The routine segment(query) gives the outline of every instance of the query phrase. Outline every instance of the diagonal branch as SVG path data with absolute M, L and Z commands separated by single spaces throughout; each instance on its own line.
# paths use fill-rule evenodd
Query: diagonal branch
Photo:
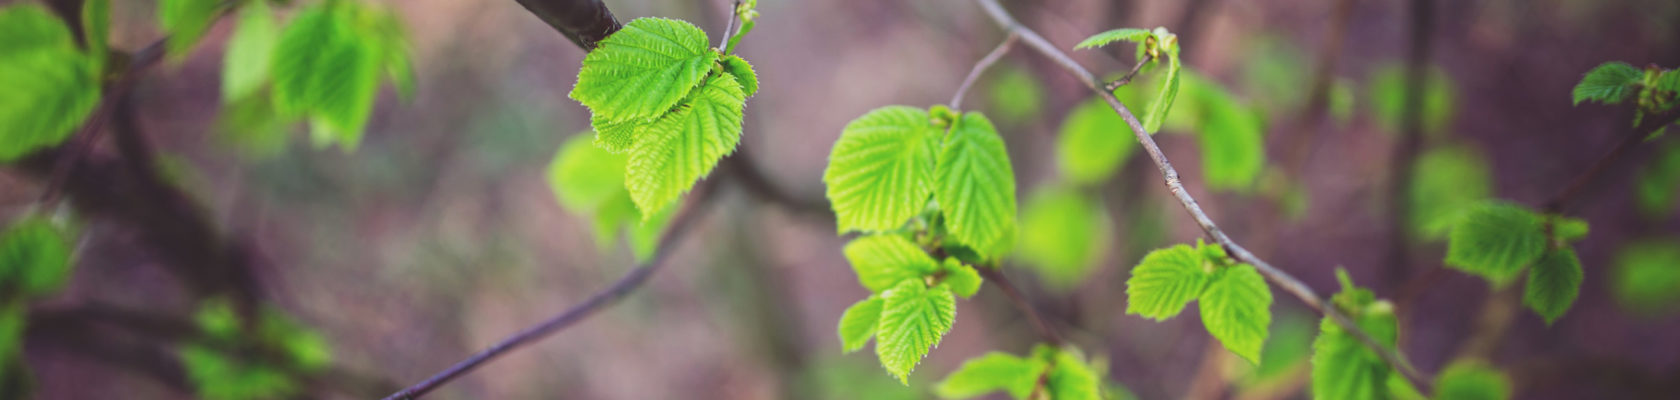
M 1018 41 L 1019 36 L 1011 31 L 997 47 L 977 62 L 962 82 L 949 103 L 951 109 L 960 110 L 960 105 L 967 92 L 983 73 L 987 69 L 1001 59 L 1012 47 L 1014 43 Z
M 1333 306 L 1326 306 L 1325 301 L 1304 283 L 1256 256 L 1226 235 L 1201 208 L 1196 200 L 1190 196 L 1182 184 L 1178 174 L 1158 145 L 1148 134 L 1136 117 L 1110 92 L 1103 90 L 1103 83 L 1049 41 L 1018 22 L 995 0 L 977 0 L 987 14 L 1005 30 L 1019 35 L 1026 44 L 1064 68 L 1101 97 L 1117 112 L 1128 125 L 1136 138 L 1159 169 L 1169 190 L 1210 239 L 1224 247 L 1232 257 L 1254 266 L 1272 282 L 1337 323 L 1375 352 L 1386 362 L 1396 367 L 1417 387 L 1424 389 L 1429 381 L 1419 373 L 1394 349 L 1382 345 L 1361 329 L 1345 314 Z
M 539 340 L 568 327 L 589 317 L 620 299 L 644 283 L 663 265 L 682 238 L 693 226 L 704 211 L 708 209 L 715 190 L 710 188 L 714 181 L 702 181 L 701 186 L 695 189 L 696 197 L 673 221 L 661 240 L 651 259 L 641 264 L 607 288 L 591 296 L 584 301 L 545 321 L 512 335 L 426 379 L 385 398 L 389 400 L 417 398 L 449 382 L 506 353 Z

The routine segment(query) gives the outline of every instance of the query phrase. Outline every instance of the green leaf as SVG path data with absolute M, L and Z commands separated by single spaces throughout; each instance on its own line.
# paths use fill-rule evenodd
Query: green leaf
M 872 291 L 879 293 L 889 289 L 905 280 L 917 280 L 925 275 L 931 274 L 938 270 L 939 264 L 918 246 L 901 236 L 884 234 L 861 237 L 852 241 L 843 249 L 846 259 L 850 262 L 862 285 Z
M 357 3 L 335 1 L 316 4 L 300 12 L 282 33 L 273 55 L 272 73 L 276 106 L 282 115 L 310 117 L 312 142 L 318 147 L 336 144 L 351 152 L 359 143 L 377 95 L 381 73 L 391 61 L 387 51 L 386 34 L 379 28 L 388 17 L 380 11 L 365 9 Z
M 1261 363 L 1261 351 L 1267 337 L 1271 316 L 1269 308 L 1272 302 L 1271 293 L 1262 276 L 1250 265 L 1240 264 L 1220 270 L 1200 298 L 1200 307 L 1202 320 L 1210 334 L 1217 339 L 1229 350 L 1256 365 Z
M 724 71 L 734 76 L 743 86 L 743 91 L 746 96 L 751 96 L 757 93 L 759 89 L 759 85 L 757 77 L 752 65 L 745 60 L 735 55 L 730 55 L 722 58 L 722 64 Z
M 1038 192 L 1029 199 L 1023 213 L 1020 240 L 1016 255 L 1028 265 L 1035 268 L 1052 287 L 1067 289 L 1083 281 L 1095 266 L 1106 257 L 1112 235 L 1111 220 L 1099 202 L 1085 196 L 1074 190 L 1061 188 L 1048 188 Z
M 627 23 L 624 28 L 602 40 L 585 58 L 576 85 L 568 95 L 610 121 L 645 121 L 659 118 L 685 98 L 706 77 L 719 54 L 708 48 L 708 39 L 704 31 L 685 21 L 660 18 L 638 18 Z
M 40 296 L 56 292 L 68 279 L 73 265 L 71 261 L 72 247 L 68 236 L 48 220 L 36 217 L 27 217 L 15 222 L 0 234 L 0 288 L 7 288 L 7 292 L 17 291 L 32 296 Z
M 279 33 L 276 22 L 266 1 L 255 1 L 241 7 L 237 25 L 228 43 L 222 73 L 222 94 L 224 102 L 230 103 L 238 99 L 242 99 L 256 92 L 267 81 Z
M 1158 132 L 1167 118 L 1167 114 L 1171 109 L 1179 90 L 1181 65 L 1177 55 L 1177 50 L 1170 50 L 1169 55 L 1169 65 L 1160 91 L 1154 101 L 1150 103 L 1146 113 L 1141 121 L 1148 132 L 1153 133 Z
M 1658 153 L 1652 161 L 1646 163 L 1637 174 L 1636 193 L 1637 203 L 1641 211 L 1649 217 L 1665 218 L 1672 214 L 1680 197 L 1680 175 L 1680 142 L 1670 140 L 1661 144 L 1658 149 Z M 1670 73 L 1679 77 L 1680 73 Z
M 1548 325 L 1554 323 L 1556 319 L 1568 311 L 1577 297 L 1584 274 L 1579 260 L 1572 249 L 1565 248 L 1548 251 L 1535 265 L 1528 275 L 1528 280 L 1524 290 L 1523 303 L 1545 319 Z
M 1057 140 L 1057 162 L 1064 176 L 1073 183 L 1098 183 L 1108 180 L 1118 168 L 1129 159 L 1137 145 L 1129 127 L 1122 118 L 1101 99 L 1093 98 L 1080 103 L 1070 112 L 1061 125 Z
M 592 145 L 589 135 L 575 135 L 564 143 L 548 167 L 548 184 L 561 205 L 569 211 L 582 215 L 593 215 L 605 204 L 624 191 L 624 172 L 627 168 L 628 156 L 615 154 Z
M 1239 190 L 1250 188 L 1256 180 L 1264 171 L 1266 156 L 1264 146 L 1264 126 L 1257 112 L 1240 102 L 1220 85 L 1208 79 L 1196 79 L 1195 92 L 1196 102 L 1200 103 L 1201 120 L 1197 129 L 1197 140 L 1202 149 L 1202 162 L 1206 184 L 1209 188 Z
M 210 399 L 253 399 L 284 398 L 293 396 L 298 389 L 297 384 L 283 370 L 231 357 L 221 353 L 209 346 L 198 344 L 181 345 L 180 358 L 188 377 L 195 385 L 199 397 Z
M 1314 400 L 1356 400 L 1387 399 L 1389 380 L 1394 371 L 1379 356 L 1326 316 L 1320 323 L 1320 333 L 1313 346 L 1314 352 L 1312 359 L 1311 392 Z M 1380 334 L 1384 332 L 1392 333 L 1397 325 L 1393 313 L 1380 313 L 1356 318 L 1360 327 L 1388 346 L 1393 346 L 1394 336 Z
M 875 335 L 880 319 L 883 303 L 882 298 L 876 294 L 871 296 L 847 308 L 842 315 L 838 327 L 838 332 L 844 352 L 849 353 L 861 349 Z
M 883 366 L 903 383 L 908 385 L 908 375 L 925 355 L 931 350 L 952 327 L 955 316 L 955 299 L 949 287 L 941 284 L 928 289 L 921 280 L 904 280 L 882 294 L 884 302 L 877 334 L 876 352 Z
M 0 8 L 0 89 L 0 133 L 0 162 L 11 161 L 40 149 L 57 145 L 70 135 L 92 111 L 99 101 L 100 89 L 95 61 L 82 53 L 62 20 L 40 6 L 31 3 Z
M 27 321 L 27 315 L 25 307 L 21 302 L 9 302 L 9 304 L 0 304 L 0 372 L 10 375 L 16 372 L 8 370 L 11 362 L 23 347 L 21 342 Z M 0 381 L 0 389 L 5 389 L 5 381 Z
M 942 398 L 955 399 L 970 398 L 1001 390 L 1006 391 L 1015 399 L 1025 399 L 1037 385 L 1040 377 L 1049 366 L 1045 361 L 1035 358 L 1023 358 L 1000 352 L 992 352 L 966 361 L 936 386 L 935 391 Z
M 1118 41 L 1127 41 L 1142 44 L 1146 38 L 1150 36 L 1151 32 L 1147 29 L 1131 28 L 1123 28 L 1106 31 L 1092 36 L 1082 41 L 1074 47 L 1075 50 L 1084 49 L 1099 48 Z
M 596 133 L 594 141 L 596 146 L 613 153 L 629 153 L 633 148 L 637 139 L 646 129 L 647 123 L 636 121 L 612 122 L 604 120 L 600 114 L 591 117 L 592 126 Z
M 1101 390 L 1102 378 L 1088 366 L 1083 358 L 1076 350 L 1068 349 L 1062 349 L 1057 351 L 1053 357 L 1054 365 L 1047 378 L 1047 388 L 1051 398 L 1057 400 L 1101 400 Z
M 1454 362 L 1439 374 L 1435 383 L 1436 400 L 1508 400 L 1512 394 L 1512 384 L 1510 379 L 1502 372 L 1478 361 L 1470 360 Z
M 1127 281 L 1127 293 L 1128 297 L 1127 314 L 1135 314 L 1160 321 L 1175 316 L 1190 302 L 1196 299 L 1208 285 L 1213 266 L 1205 260 L 1198 251 L 1187 245 L 1181 244 L 1149 252 L 1132 271 L 1132 276 Z
M 940 129 L 932 123 L 927 111 L 904 106 L 889 106 L 874 110 L 848 123 L 831 152 L 823 180 L 827 186 L 826 194 L 835 211 L 838 231 L 879 231 L 897 229 L 922 210 L 932 194 L 935 153 Z
M 1561 242 L 1570 242 L 1577 241 L 1585 237 L 1589 232 L 1589 225 L 1585 220 L 1554 215 L 1548 217 L 1551 221 L 1552 225 L 1551 229 L 1553 238 Z
M 992 108 L 992 113 L 1003 125 L 1013 125 L 1032 121 L 1041 111 L 1044 101 L 1044 89 L 1036 76 L 1024 68 L 1013 64 L 995 66 L 994 78 L 990 80 L 986 92 L 988 105 Z
M 159 0 L 157 10 L 160 29 L 169 35 L 167 42 L 168 52 L 177 59 L 181 59 L 202 37 L 214 21 L 222 0 Z
M 1413 165 L 1413 176 L 1408 193 L 1409 199 L 1409 222 L 1412 234 L 1425 239 L 1444 239 L 1448 233 L 1471 208 L 1490 197 L 1492 179 L 1486 161 L 1471 147 L 1453 146 L 1429 150 L 1420 156 Z
M 1527 266 L 1540 258 L 1545 249 L 1546 243 L 1541 218 L 1523 207 L 1496 201 L 1488 201 L 1472 208 L 1450 232 L 1445 262 L 1447 266 L 1487 278 L 1495 287 L 1502 287 L 1513 279 Z
M 1633 243 L 1621 249 L 1616 256 L 1613 287 L 1616 297 L 1621 304 L 1636 311 L 1649 312 L 1673 310 L 1680 302 L 1680 268 L 1675 267 L 1680 264 L 1680 240 L 1673 238 L 1662 238 Z
M 85 33 L 85 38 L 87 42 L 85 47 L 91 63 L 91 70 L 100 75 L 104 73 L 109 50 L 108 45 L 110 33 L 110 0 L 88 0 L 83 3 L 80 19 Z
M 734 77 L 728 74 L 713 74 L 673 111 L 646 127 L 637 138 L 630 157 L 626 178 L 627 186 L 638 208 L 646 213 L 665 208 L 693 187 L 698 180 L 708 175 L 722 157 L 732 152 L 740 141 L 745 97 Z
M 965 298 L 972 297 L 981 287 L 983 280 L 977 271 L 972 266 L 966 265 L 954 258 L 946 258 L 941 265 L 940 273 L 944 273 L 943 284 L 948 285 L 955 295 Z
M 987 118 L 977 112 L 968 112 L 952 127 L 939 154 L 936 173 L 939 184 L 934 195 L 944 213 L 946 227 L 951 238 L 976 250 L 986 256 L 995 256 L 1007 249 L 1002 241 L 1011 236 L 1016 228 L 1017 207 L 1014 175 L 1003 141 Z
M 635 258 L 639 262 L 645 262 L 652 259 L 666 230 L 677 213 L 679 207 L 671 206 L 645 216 L 634 208 L 627 195 L 619 198 L 622 209 L 631 211 L 627 218 L 622 219 L 623 223 L 629 225 L 629 244 Z
M 1635 85 L 1643 78 L 1643 73 L 1631 65 L 1621 62 L 1607 62 L 1596 67 L 1588 72 L 1572 90 L 1573 104 L 1577 105 L 1583 101 L 1589 100 L 1607 104 L 1618 104 L 1635 93 Z
M 220 135 L 221 143 L 235 148 L 241 156 L 255 160 L 263 160 L 270 159 L 283 153 L 287 150 L 289 142 L 289 124 L 293 122 L 281 116 L 275 108 L 272 96 L 261 92 L 240 98 L 226 101 L 218 118 L 216 128 Z

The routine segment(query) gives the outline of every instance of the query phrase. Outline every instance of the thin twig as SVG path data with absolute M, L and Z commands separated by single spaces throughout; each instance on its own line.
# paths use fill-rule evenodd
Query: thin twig
M 1018 35 L 1010 32 L 998 46 L 976 63 L 957 89 L 949 103 L 950 108 L 960 110 L 960 104 L 968 91 L 983 73 L 987 69 L 1001 59 L 1011 48 L 1018 39 Z
M 1549 213 L 1560 213 L 1564 212 L 1572 199 L 1608 167 L 1640 143 L 1653 132 L 1680 120 L 1680 111 L 1672 111 L 1661 115 L 1648 116 L 1643 123 L 1630 130 L 1623 138 L 1618 145 L 1594 162 L 1588 169 L 1571 181 L 1571 183 L 1542 205 L 1543 210 Z
M 996 0 L 977 0 L 987 13 L 1005 30 L 1018 33 L 1025 43 L 1061 66 L 1109 103 L 1128 125 L 1136 138 L 1159 169 L 1169 190 L 1210 239 L 1224 247 L 1232 257 L 1256 267 L 1263 275 L 1310 307 L 1324 314 L 1378 354 L 1385 362 L 1396 367 L 1420 390 L 1427 390 L 1428 380 L 1421 375 L 1393 349 L 1378 342 L 1360 328 L 1341 311 L 1332 306 L 1325 306 L 1324 301 L 1304 283 L 1261 259 L 1231 239 L 1213 222 L 1184 188 L 1177 173 L 1158 145 L 1147 133 L 1133 113 L 1110 92 L 1104 90 L 1101 82 L 1092 74 L 1043 37 L 1016 21 Z
M 695 198 L 673 221 L 661 239 L 652 258 L 638 266 L 607 288 L 592 295 L 583 302 L 564 311 L 536 325 L 514 334 L 422 381 L 389 396 L 385 400 L 417 398 L 446 383 L 470 372 L 476 368 L 508 352 L 541 339 L 573 325 L 612 304 L 643 284 L 664 264 L 684 235 L 688 233 L 704 211 L 709 209 L 709 203 L 716 191 L 709 187 L 716 181 L 702 181 L 701 187 L 696 188 Z
M 1126 74 L 1120 78 L 1103 86 L 1103 90 L 1110 92 L 1130 83 L 1139 73 L 1143 67 L 1153 60 L 1153 56 L 1146 53 L 1143 59 L 1136 63 L 1132 69 Z
M 1064 342 L 1063 338 L 1057 333 L 1025 298 L 1015 286 L 994 266 L 981 266 L 976 269 L 986 281 L 990 282 L 1006 295 L 1016 307 L 1020 309 L 1039 332 L 1052 345 L 1059 346 Z
M 739 16 L 738 10 L 741 4 L 741 0 L 735 0 L 729 10 L 729 18 L 721 35 L 717 49 L 728 51 L 728 41 L 734 36 L 734 32 Z

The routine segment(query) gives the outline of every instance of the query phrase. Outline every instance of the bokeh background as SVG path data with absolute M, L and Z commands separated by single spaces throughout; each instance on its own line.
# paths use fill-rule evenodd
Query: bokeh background
M 1680 248 L 1680 219 L 1636 207 L 1642 167 L 1664 155 L 1661 141 L 1641 146 L 1616 163 L 1577 200 L 1572 213 L 1592 223 L 1592 233 L 1577 247 L 1587 275 L 1574 309 L 1552 325 L 1520 307 L 1520 294 L 1492 290 L 1482 279 L 1441 268 L 1442 241 L 1396 238 L 1389 185 L 1404 136 L 1384 107 L 1403 87 L 1382 88 L 1381 72 L 1404 66 L 1418 31 L 1426 41 L 1423 62 L 1441 74 L 1442 112 L 1427 112 L 1417 152 L 1450 145 L 1466 148 L 1489 167 L 1489 195 L 1533 206 L 1545 201 L 1619 141 L 1631 114 L 1626 108 L 1570 104 L 1570 89 L 1583 73 L 1603 61 L 1680 66 L 1680 3 L 1668 0 L 1437 0 L 1420 29 L 1410 1 L 1311 0 L 1057 0 L 1004 2 L 1019 19 L 1063 48 L 1110 28 L 1164 26 L 1181 36 L 1187 67 L 1223 85 L 1263 116 L 1268 167 L 1289 190 L 1210 191 L 1203 183 L 1195 137 L 1169 132 L 1157 137 L 1194 194 L 1235 239 L 1322 293 L 1334 292 L 1337 266 L 1401 307 L 1403 351 L 1427 374 L 1466 354 L 1481 356 L 1513 376 L 1519 399 L 1666 398 L 1680 389 L 1680 325 L 1672 296 L 1629 296 L 1617 281 L 1628 247 Z M 137 119 L 173 182 L 189 193 L 223 242 L 205 252 L 236 248 L 246 254 L 251 294 L 320 333 L 330 349 L 333 371 L 307 384 L 306 398 L 368 398 L 416 381 L 605 287 L 634 265 L 623 243 L 596 244 L 588 218 L 561 209 L 545 175 L 562 142 L 589 129 L 587 110 L 567 97 L 584 52 L 512 1 L 383 0 L 408 23 L 420 85 L 415 97 L 405 102 L 387 87 L 358 150 L 312 149 L 300 127 L 278 151 L 255 154 L 219 123 L 221 55 L 234 19 L 222 19 L 193 54 L 152 69 L 136 87 Z M 965 359 L 993 350 L 1023 353 L 1037 338 L 1023 317 L 993 288 L 961 303 L 954 329 L 902 386 L 887 375 L 868 351 L 843 356 L 834 332 L 841 310 L 867 295 L 842 257 L 831 214 L 779 207 L 714 174 L 719 196 L 660 273 L 618 305 L 566 331 L 509 355 L 434 393 L 433 398 L 702 399 L 932 399 L 931 385 Z M 826 155 L 846 122 L 878 106 L 945 104 L 973 63 L 1003 38 L 974 2 L 953 0 L 761 0 L 759 24 L 737 51 L 755 65 L 763 88 L 747 105 L 743 155 L 775 185 L 801 199 L 821 203 Z M 1123 314 L 1126 271 L 1149 249 L 1196 240 L 1201 232 L 1169 196 L 1146 157 L 1132 157 L 1113 179 L 1097 188 L 1111 228 L 1096 266 L 1071 285 L 1040 278 L 1044 272 L 1016 262 L 1005 271 L 1073 342 L 1109 361 L 1109 378 L 1142 398 L 1303 398 L 1306 347 L 1318 318 L 1295 298 L 1275 291 L 1272 364 L 1257 371 L 1221 350 L 1194 317 L 1155 322 Z M 101 322 L 81 324 L 32 323 L 23 348 L 40 399 L 194 398 L 193 383 L 180 364 L 178 344 Z M 191 319 L 202 292 L 169 271 L 146 227 L 92 217 L 86 219 L 74 277 L 64 293 L 31 306 L 33 318 L 68 318 L 93 312 Z M 1090 92 L 1043 57 L 1019 47 L 985 75 L 965 104 L 994 117 L 1008 144 L 1022 201 L 1057 181 L 1056 136 L 1063 119 Z M 656 16 L 686 19 L 717 36 L 725 23 L 728 1 L 608 0 L 619 19 Z M 113 48 L 136 49 L 159 37 L 150 0 L 114 3 Z M 30 206 L 43 187 L 36 176 L 0 167 L 0 210 L 11 216 Z M 1071 53 L 1097 74 L 1120 74 L 1132 66 L 1129 49 Z M 1310 103 L 1319 79 L 1335 89 L 1320 107 Z

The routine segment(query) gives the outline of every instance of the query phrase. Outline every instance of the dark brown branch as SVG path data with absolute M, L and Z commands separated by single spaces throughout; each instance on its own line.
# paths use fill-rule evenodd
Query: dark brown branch
M 1139 74 L 1143 67 L 1153 60 L 1153 55 L 1145 54 L 1143 59 L 1137 62 L 1130 71 L 1120 78 L 1103 86 L 1103 90 L 1111 92 L 1130 83 Z
M 1423 144 L 1423 114 L 1425 90 L 1429 83 L 1431 40 L 1434 23 L 1433 0 L 1410 0 L 1409 44 L 1406 57 L 1405 88 L 1401 113 L 1399 140 L 1391 154 L 1387 189 L 1389 247 L 1385 272 L 1387 286 L 1397 285 L 1405 279 L 1406 269 L 1411 263 L 1410 250 L 1411 244 L 1408 224 L 1411 212 L 1410 191 L 1414 175 L 1414 165 Z
M 556 30 L 573 43 L 587 51 L 594 49 L 597 43 L 623 27 L 601 0 L 515 0 L 533 14 Z
M 996 266 L 981 266 L 976 269 L 986 281 L 990 282 L 1006 295 L 1017 308 L 1022 312 L 1045 339 L 1052 345 L 1060 346 L 1065 341 L 1057 332 L 1025 298 L 1020 292 Z
M 710 188 L 712 181 L 704 181 L 693 193 L 694 200 L 675 218 L 662 238 L 651 259 L 641 264 L 607 288 L 590 296 L 582 302 L 536 325 L 514 334 L 422 381 L 385 398 L 389 400 L 417 398 L 444 384 L 468 373 L 480 366 L 500 356 L 553 334 L 589 317 L 619 300 L 644 283 L 663 266 L 683 236 L 687 234 L 705 210 L 709 208 L 709 203 L 715 191 Z
M 1615 147 L 1597 160 L 1585 171 L 1572 180 L 1569 185 L 1548 200 L 1542 207 L 1547 213 L 1562 213 L 1566 211 L 1569 204 L 1584 188 L 1590 184 L 1611 165 L 1640 143 L 1653 132 L 1674 123 L 1680 119 L 1680 109 L 1663 114 L 1647 116 L 1641 124 L 1631 129 Z
M 960 104 L 967 92 L 983 73 L 986 70 L 1002 58 L 1019 38 L 1016 34 L 1010 33 L 997 47 L 977 62 L 959 86 L 949 103 L 950 108 L 954 110 L 960 110 Z
M 1018 22 L 995 0 L 976 0 L 1002 29 L 1020 34 L 1024 43 L 1060 65 L 1106 101 L 1130 127 L 1135 137 L 1159 169 L 1169 190 L 1210 239 L 1224 247 L 1233 258 L 1254 266 L 1271 281 L 1303 302 L 1331 319 L 1379 355 L 1385 362 L 1396 367 L 1418 388 L 1427 390 L 1429 380 L 1420 374 L 1393 349 L 1378 342 L 1356 325 L 1347 315 L 1333 306 L 1328 306 L 1312 289 L 1296 278 L 1264 261 L 1230 238 L 1213 222 L 1183 187 L 1177 172 L 1158 145 L 1142 126 L 1133 113 L 1110 92 L 1103 90 L 1103 84 L 1092 74 L 1043 37 Z
M 124 101 L 137 82 L 140 75 L 161 60 L 164 50 L 165 39 L 160 39 L 134 53 L 129 65 L 119 77 L 106 89 L 103 97 L 89 117 L 71 136 L 66 147 L 68 153 L 58 159 L 53 165 L 47 181 L 46 188 L 39 201 L 50 208 L 62 194 L 65 179 L 92 150 L 99 136 L 116 111 L 119 102 Z

